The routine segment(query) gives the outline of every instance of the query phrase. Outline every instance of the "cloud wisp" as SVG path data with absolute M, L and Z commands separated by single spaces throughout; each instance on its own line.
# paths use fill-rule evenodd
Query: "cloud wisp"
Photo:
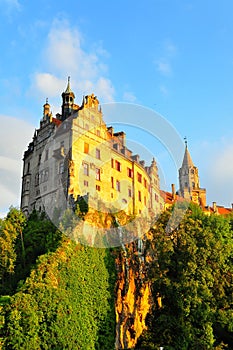
M 162 49 L 161 47 L 159 58 L 155 59 L 154 62 L 155 65 L 157 70 L 161 75 L 166 76 L 170 76 L 173 74 L 173 70 L 172 63 L 174 58 L 177 54 L 178 50 L 176 46 L 169 40 L 166 40 L 163 44 Z
M 196 158 L 200 159 L 200 168 L 202 169 L 200 173 L 201 179 L 205 178 L 207 182 L 203 185 L 207 188 L 207 197 L 210 205 L 212 201 L 217 201 L 219 205 L 230 206 L 233 201 L 233 188 L 232 184 L 233 174 L 233 138 L 221 138 L 212 143 L 208 142 L 202 143 L 197 148 L 199 153 Z M 206 158 L 201 157 L 204 153 Z M 202 163 L 202 158 L 205 163 Z
M 0 156 L 0 211 L 1 215 L 5 215 L 10 205 L 19 206 L 20 202 L 20 198 L 22 162 L 22 156 L 23 158 L 22 150 L 25 150 L 27 145 L 31 138 L 33 134 L 33 126 L 22 120 L 12 117 L 1 115 L 0 117 L 1 121 L 0 138 L 0 147 L 1 151 Z
M 107 76 L 107 66 L 104 62 L 107 56 L 106 51 L 102 48 L 102 44 L 96 45 L 90 50 L 86 49 L 84 40 L 80 31 L 75 27 L 71 27 L 67 21 L 60 21 L 56 20 L 52 23 L 43 52 L 43 57 L 47 58 L 42 60 L 41 69 L 33 75 L 32 89 L 37 92 L 44 95 L 51 96 L 60 95 L 61 90 L 65 87 L 67 76 L 71 76 L 72 80 L 72 86 L 83 94 L 88 94 L 93 92 L 104 102 L 110 102 L 114 101 L 114 95 L 115 91 L 112 82 Z

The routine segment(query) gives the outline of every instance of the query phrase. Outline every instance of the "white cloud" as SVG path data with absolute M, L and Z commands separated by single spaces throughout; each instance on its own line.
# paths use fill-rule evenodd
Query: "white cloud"
M 23 153 L 26 149 L 26 147 L 33 135 L 33 126 L 22 120 L 7 116 L 0 115 L 1 124 L 0 135 L 0 208 L 0 216 L 4 215 L 11 205 L 19 206 L 20 202 L 20 198 L 22 162 Z
M 198 167 L 200 166 L 202 170 L 199 169 L 199 173 L 201 181 L 201 185 L 203 186 L 203 181 L 206 188 L 207 192 L 208 205 L 215 201 L 221 205 L 230 206 L 233 201 L 233 187 L 232 183 L 233 175 L 233 139 L 229 138 L 223 138 L 211 143 L 207 142 L 200 144 L 198 148 L 200 152 L 196 158 L 200 160 Z
M 167 76 L 171 75 L 172 71 L 172 63 L 174 59 L 177 54 L 178 50 L 176 45 L 169 39 L 168 39 L 166 40 L 165 40 L 160 51 L 160 58 L 156 59 L 154 62 L 158 71 L 163 75 Z
M 36 73 L 34 76 L 34 82 L 36 89 L 43 93 L 44 96 L 56 97 L 59 96 L 64 89 L 67 80 L 61 79 L 49 73 Z
M 176 45 L 173 44 L 170 40 L 166 40 L 164 46 L 164 50 L 165 48 L 166 55 L 171 57 L 172 55 L 172 57 L 176 55 L 178 50 Z
M 123 98 L 125 101 L 133 103 L 134 102 L 137 100 L 136 96 L 131 92 L 130 91 L 126 91 L 123 95 Z
M 77 28 L 70 28 L 68 21 L 59 21 L 55 20 L 48 34 L 47 41 L 43 50 L 42 58 L 43 66 L 41 70 L 34 74 L 31 91 L 38 92 L 49 97 L 59 95 L 65 89 L 67 76 L 71 76 L 71 82 L 73 91 L 81 91 L 81 95 L 93 93 L 102 99 L 100 102 L 112 102 L 114 99 L 114 88 L 111 82 L 106 76 L 107 70 L 107 66 L 103 60 L 107 58 L 107 53 L 102 47 L 101 42 L 98 47 L 96 44 L 92 50 L 86 50 L 85 43 L 80 32 Z
M 113 95 L 114 97 L 114 88 L 110 80 L 103 77 L 100 77 L 94 85 L 95 90 L 96 88 L 96 93 L 99 97 L 108 102 L 113 102 L 114 100 Z
M 233 144 L 229 145 L 227 145 L 225 149 L 221 149 L 221 153 L 220 151 L 216 156 L 214 170 L 215 168 L 214 175 L 217 178 L 221 177 L 221 181 L 225 182 L 233 179 Z
M 161 74 L 166 75 L 166 76 L 171 74 L 172 70 L 171 68 L 171 64 L 163 59 L 161 59 L 155 62 L 157 67 L 157 69 Z

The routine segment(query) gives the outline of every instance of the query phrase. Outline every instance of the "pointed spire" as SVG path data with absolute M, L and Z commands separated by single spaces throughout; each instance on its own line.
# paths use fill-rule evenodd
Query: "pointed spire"
M 70 76 L 68 76 L 68 82 L 67 87 L 65 93 L 71 93 L 72 92 L 70 86 Z
M 185 136 L 185 151 L 183 160 L 182 167 L 193 167 L 194 165 L 192 159 L 188 150 L 187 143 L 187 139 Z
M 47 97 L 45 102 L 44 107 L 46 106 L 50 106 L 48 102 L 48 97 Z

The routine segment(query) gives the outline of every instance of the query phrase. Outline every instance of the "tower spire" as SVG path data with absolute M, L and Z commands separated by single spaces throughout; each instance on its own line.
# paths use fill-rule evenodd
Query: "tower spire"
M 66 89 L 62 94 L 62 101 L 63 99 L 62 108 L 62 121 L 63 121 L 69 117 L 73 111 L 74 107 L 74 102 L 75 96 L 70 86 L 70 76 L 68 76 L 68 81 Z
M 182 167 L 187 167 L 189 168 L 194 166 L 192 159 L 187 146 L 187 137 L 185 140 L 185 151 L 183 160 Z
M 72 92 L 70 86 L 70 76 L 68 76 L 68 80 L 67 87 L 65 93 L 71 93 Z

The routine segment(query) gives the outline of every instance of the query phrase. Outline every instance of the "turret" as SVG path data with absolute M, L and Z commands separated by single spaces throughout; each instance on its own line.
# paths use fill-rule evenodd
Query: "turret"
M 50 104 L 48 102 L 48 98 L 46 98 L 46 102 L 43 106 L 43 119 L 44 119 L 48 116 L 50 115 Z
M 68 118 L 71 114 L 73 110 L 74 104 L 74 102 L 75 96 L 70 87 L 70 77 L 68 77 L 68 82 L 66 90 L 62 94 L 62 119 L 61 117 L 62 121 L 63 121 Z

